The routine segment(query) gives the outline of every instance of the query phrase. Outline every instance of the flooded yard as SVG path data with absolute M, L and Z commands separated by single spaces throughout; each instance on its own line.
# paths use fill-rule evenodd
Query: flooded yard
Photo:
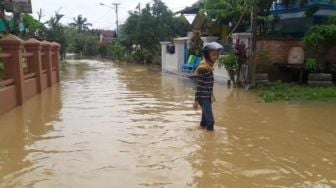
M 200 112 L 196 112 L 192 108 L 194 97 L 193 82 L 185 78 L 149 70 L 145 67 L 127 64 L 123 65 L 114 63 L 91 60 L 69 61 L 62 75 L 61 84 L 50 89 L 28 101 L 26 104 L 0 116 L 0 187 L 159 187 L 308 187 L 336 187 L 336 103 L 260 103 L 258 98 L 251 93 L 236 89 L 229 89 L 224 85 L 215 85 L 215 91 L 217 101 L 214 105 L 216 126 L 214 134 L 199 129 Z

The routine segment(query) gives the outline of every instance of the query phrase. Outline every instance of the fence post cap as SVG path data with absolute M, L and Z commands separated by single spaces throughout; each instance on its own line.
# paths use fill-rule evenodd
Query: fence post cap
M 42 43 L 38 40 L 34 38 L 31 38 L 23 43 L 25 43 L 25 45 L 32 46 L 40 46 L 41 44 Z
M 29 39 L 26 41 L 25 40 L 26 45 L 27 43 L 31 44 L 29 43 L 35 43 L 39 44 L 42 42 L 34 38 L 31 38 Z
M 60 44 L 56 42 L 52 42 L 51 44 L 53 48 L 58 49 L 62 46 Z
M 45 47 L 51 47 L 51 43 L 49 41 L 43 40 L 41 43 L 42 46 Z
M 19 45 L 23 44 L 24 41 L 16 36 L 11 34 L 10 34 L 6 36 L 0 40 L 0 44 L 8 44 Z
M 60 46 L 58 47 L 62 46 L 60 44 L 56 42 L 52 42 L 52 45 L 56 46 Z

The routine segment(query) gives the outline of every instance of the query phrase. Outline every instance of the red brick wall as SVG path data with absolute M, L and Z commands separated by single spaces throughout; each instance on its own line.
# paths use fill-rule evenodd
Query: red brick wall
M 326 58 L 327 61 L 332 64 L 336 64 L 336 46 L 335 46 L 331 48 L 330 47 L 329 52 Z
M 264 72 L 268 73 L 271 80 L 274 81 L 282 78 L 285 73 L 284 72 L 279 70 L 278 67 L 273 65 L 273 63 L 287 63 L 287 59 L 289 51 L 291 47 L 301 47 L 305 48 L 303 42 L 299 41 L 291 40 L 258 40 L 257 43 L 257 53 L 261 51 L 265 52 L 271 60 L 272 64 L 264 64 L 263 67 L 263 72 Z M 336 68 L 336 46 L 335 46 L 331 48 L 330 48 L 327 56 L 325 57 L 327 62 L 335 65 Z M 305 58 L 315 57 L 313 56 L 317 54 L 311 54 L 315 52 L 308 53 L 306 49 L 305 51 Z M 258 69 L 258 64 L 257 67 Z
M 288 53 L 291 47 L 298 47 L 296 46 L 304 47 L 304 45 L 303 43 L 299 41 L 289 40 L 260 40 L 258 41 L 257 42 L 257 52 L 262 51 L 266 52 L 268 56 L 269 56 L 273 63 L 286 63 L 287 61 Z

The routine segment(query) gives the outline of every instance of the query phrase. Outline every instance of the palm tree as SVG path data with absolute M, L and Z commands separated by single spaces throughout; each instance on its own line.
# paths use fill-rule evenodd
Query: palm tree
M 52 29 L 56 28 L 62 25 L 60 23 L 61 19 L 65 16 L 62 14 L 61 14 L 57 11 L 56 13 L 55 11 L 55 16 L 51 17 L 48 22 L 49 27 Z
M 87 22 L 87 18 L 83 17 L 82 15 L 78 15 L 77 18 L 73 18 L 73 21 L 75 22 L 69 24 L 74 27 L 80 32 L 86 31 L 89 30 L 89 26 L 92 26 L 92 24 Z

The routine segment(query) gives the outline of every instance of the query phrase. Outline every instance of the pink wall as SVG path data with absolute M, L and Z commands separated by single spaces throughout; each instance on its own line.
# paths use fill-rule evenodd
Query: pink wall
M 47 75 L 46 74 L 42 74 L 42 80 L 41 78 L 42 82 L 42 90 L 44 90 L 48 88 L 47 77 Z
M 24 81 L 23 90 L 25 91 L 24 94 L 24 100 L 28 100 L 29 99 L 38 93 L 37 86 L 37 80 L 36 78 L 32 78 Z
M 4 69 L 6 81 L 0 81 L 0 115 L 16 106 L 21 105 L 32 97 L 40 93 L 47 88 L 50 87 L 59 82 L 59 55 L 60 46 L 58 43 L 45 41 L 42 42 L 35 39 L 31 39 L 24 41 L 13 35 L 8 35 L 0 40 L 0 48 L 2 49 L 0 55 L 4 64 Z M 25 76 L 22 65 L 22 59 L 27 58 L 29 74 Z
M 16 90 L 15 85 L 11 85 L 4 88 L 0 89 L 0 114 L 9 110 L 17 106 L 16 94 Z
M 58 83 L 57 82 L 57 75 L 56 71 L 52 71 L 52 84 Z

